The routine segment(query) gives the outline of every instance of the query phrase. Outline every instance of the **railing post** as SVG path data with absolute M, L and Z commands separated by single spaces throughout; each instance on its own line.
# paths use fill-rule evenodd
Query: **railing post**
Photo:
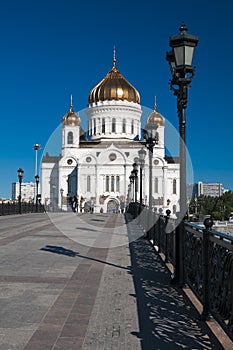
M 153 237 L 151 237 L 153 244 L 154 247 L 155 245 L 155 213 L 156 212 L 152 211 L 152 221 L 151 225 L 152 223 L 151 232 L 152 233 L 151 236 Z
M 161 250 L 161 244 L 162 228 L 162 220 L 161 215 L 159 215 L 158 222 L 158 251 L 160 254 Z
M 179 286 L 177 287 L 183 288 L 184 284 L 184 237 L 185 231 L 184 220 L 182 220 L 176 228 L 175 231 L 175 261 L 174 272 L 174 276 L 172 279 L 171 283 L 176 284 Z
M 158 253 L 160 253 L 161 249 L 161 242 L 160 227 L 160 222 L 161 218 L 160 220 L 160 215 L 159 215 L 156 221 L 156 231 L 157 235 L 158 247 Z
M 209 317 L 210 307 L 209 296 L 210 294 L 209 287 L 209 240 L 211 227 L 213 226 L 213 220 L 210 218 L 206 218 L 204 221 L 205 228 L 203 231 L 202 252 L 202 260 L 203 280 L 203 310 L 201 316 L 200 315 L 201 320 L 205 321 Z
M 165 263 L 169 262 L 168 261 L 168 236 L 169 232 L 167 232 L 167 228 L 169 219 L 171 212 L 168 208 L 166 211 L 165 224 L 164 230 L 165 238 Z

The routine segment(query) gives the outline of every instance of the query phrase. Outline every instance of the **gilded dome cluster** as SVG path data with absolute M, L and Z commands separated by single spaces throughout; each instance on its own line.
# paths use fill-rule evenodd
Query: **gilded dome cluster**
M 107 74 L 105 78 L 103 79 L 90 91 L 88 99 L 89 104 L 94 103 L 101 101 L 112 100 L 125 100 L 130 102 L 134 102 L 140 104 L 140 97 L 139 93 L 122 75 L 116 67 L 116 60 L 114 57 L 113 62 L 113 66 L 111 70 Z
M 70 110 L 63 116 L 62 121 L 63 125 L 74 126 L 80 126 L 80 120 L 79 116 L 75 113 L 73 109 L 72 102 L 71 102 L 70 106 Z
M 157 106 L 155 101 L 154 110 L 149 116 L 147 119 L 147 124 L 151 122 L 152 122 L 158 125 L 159 126 L 164 126 L 165 122 L 165 118 L 157 111 Z

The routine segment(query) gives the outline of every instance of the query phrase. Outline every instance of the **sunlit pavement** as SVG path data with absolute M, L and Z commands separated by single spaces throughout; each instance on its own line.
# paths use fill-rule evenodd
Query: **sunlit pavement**
M 43 214 L 30 214 L 0 217 L 0 350 L 7 350 L 78 350 L 101 350 L 114 349 L 118 350 L 139 349 L 147 350 L 166 349 L 224 349 L 205 323 L 198 321 L 198 313 L 186 296 L 184 292 L 170 285 L 170 273 L 150 243 L 142 237 L 142 233 L 134 221 L 127 220 L 123 214 L 90 214 L 74 215 L 69 220 L 61 213 L 53 217 Z

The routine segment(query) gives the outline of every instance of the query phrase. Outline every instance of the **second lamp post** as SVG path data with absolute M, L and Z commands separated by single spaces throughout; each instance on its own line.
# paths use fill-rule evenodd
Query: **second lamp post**
M 138 163 L 134 162 L 136 163 L 133 163 L 133 172 L 132 170 L 134 177 L 134 202 L 137 203 L 137 199 L 138 185 Z
M 146 125 L 144 129 L 144 137 L 146 141 L 146 146 L 149 152 L 149 210 L 152 210 L 152 165 L 153 153 L 153 149 L 156 144 L 158 144 L 159 139 L 157 130 L 158 126 L 153 120 L 150 120 L 150 122 L 146 124 Z
M 24 171 L 20 168 L 17 170 L 19 182 L 19 193 L 18 200 L 19 210 L 19 214 L 21 214 L 21 208 L 22 198 L 21 194 L 22 184 L 22 180 Z
M 143 148 L 138 151 L 139 157 L 140 173 L 140 205 L 142 205 L 143 198 L 142 185 L 142 174 L 145 163 L 146 152 Z
M 36 187 L 36 212 L 38 212 L 38 193 L 39 179 L 39 175 L 35 175 Z
M 157 130 L 158 126 L 154 121 L 155 120 L 150 120 L 150 122 L 146 124 L 145 128 L 144 129 L 144 137 L 146 141 L 146 147 L 148 148 L 149 154 L 149 221 L 148 225 L 149 229 L 146 234 L 146 238 L 150 238 L 150 234 L 152 226 L 152 217 L 151 213 L 152 209 L 152 165 L 153 153 L 153 149 L 156 144 L 158 144 L 159 139 Z

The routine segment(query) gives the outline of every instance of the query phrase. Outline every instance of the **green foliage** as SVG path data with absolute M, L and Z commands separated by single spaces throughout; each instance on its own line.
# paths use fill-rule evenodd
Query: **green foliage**
M 191 199 L 189 207 L 189 210 L 190 214 L 194 214 L 211 215 L 212 218 L 216 220 L 226 220 L 229 218 L 229 214 L 233 212 L 233 193 L 232 191 L 228 191 L 223 194 L 223 195 L 219 197 L 205 196 L 201 195 L 199 198 L 195 199 Z

